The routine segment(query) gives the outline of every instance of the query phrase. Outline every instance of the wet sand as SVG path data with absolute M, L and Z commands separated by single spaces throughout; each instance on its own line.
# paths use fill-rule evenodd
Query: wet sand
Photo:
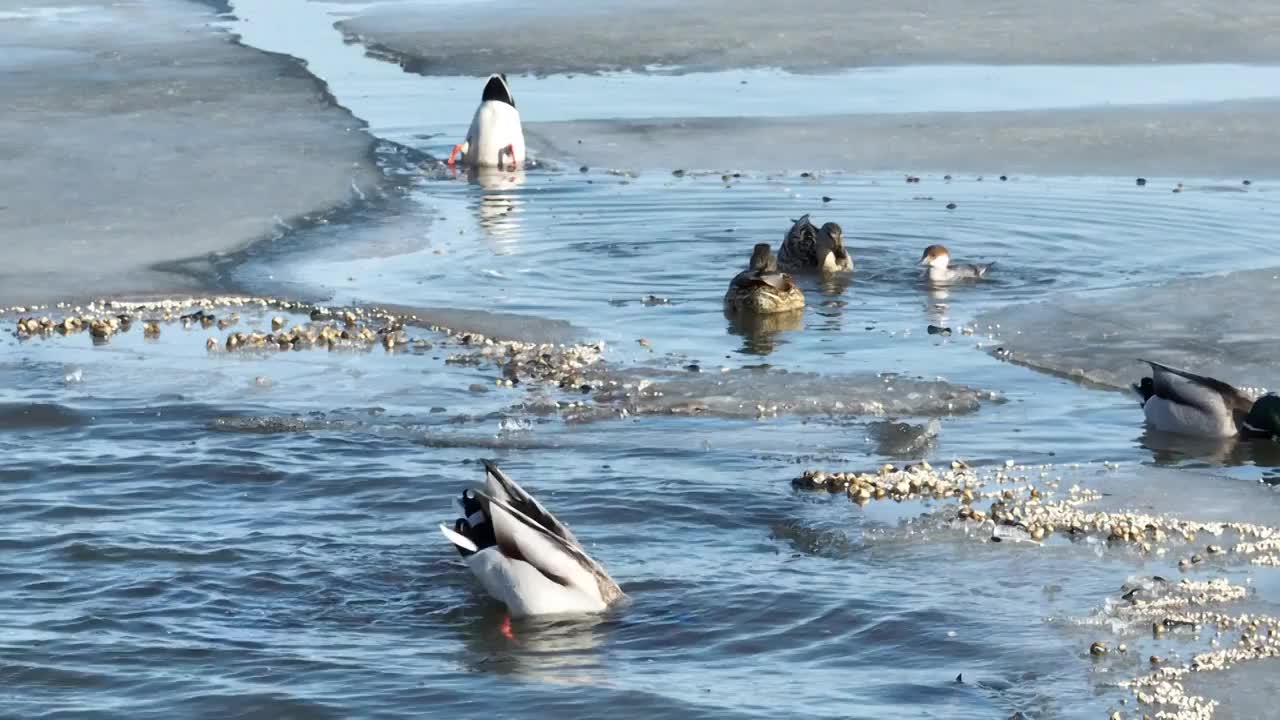
M 500 0 L 475 13 L 473 6 L 442 3 L 421 7 L 389 2 L 339 24 L 344 31 L 380 52 L 397 56 L 412 70 L 433 74 L 485 75 L 499 67 L 507 72 L 543 74 L 628 69 L 642 71 L 656 65 L 698 70 L 760 66 L 807 72 L 859 66 L 960 63 L 1064 63 L 1101 64 L 1227 61 L 1274 62 L 1280 59 L 1280 7 L 1265 0 L 1142 0 L 1126 3 L 1076 3 L 1063 0 L 997 0 L 976 6 L 959 0 L 879 0 L 851 4 L 836 0 L 808 0 L 783 6 L 763 0 L 636 3 L 616 0 L 588 5 L 560 0 L 530 8 L 512 0 Z M 519 28 L 518 32 L 493 33 L 492 19 L 496 16 Z
M 1191 105 L 980 113 L 912 113 L 793 118 L 719 118 L 583 121 L 527 124 L 527 142 L 539 154 L 599 167 L 637 170 L 660 169 L 753 170 L 765 172 L 835 170 L 876 172 L 950 172 L 995 175 L 1014 173 L 1042 175 L 1255 178 L 1280 176 L 1280 101 L 1260 100 Z
M 383 179 L 371 159 L 372 140 L 362 122 L 335 104 L 322 85 L 296 60 L 240 46 L 226 33 L 210 25 L 214 15 L 197 5 L 148 3 L 112 5 L 37 5 L 0 16 L 0 143 L 0 187 L 0 237 L 5 238 L 6 262 L 0 273 L 0 304 L 37 303 L 130 293 L 192 291 L 208 285 L 206 257 L 242 249 L 298 217 L 346 203 L 359 193 L 375 192 Z

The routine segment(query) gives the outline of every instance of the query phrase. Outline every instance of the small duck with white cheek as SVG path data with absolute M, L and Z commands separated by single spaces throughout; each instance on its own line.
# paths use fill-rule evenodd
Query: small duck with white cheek
M 925 249 L 919 262 L 920 266 L 928 266 L 924 276 L 932 283 L 948 283 L 965 280 L 974 280 L 984 278 L 991 267 L 994 263 L 970 264 L 952 264 L 949 251 L 944 245 L 936 244 L 929 246 Z
M 724 306 L 729 312 L 755 314 L 759 315 L 790 312 L 802 309 L 805 304 L 804 294 L 794 283 L 790 276 L 777 270 L 777 264 L 768 243 L 755 245 L 748 269 L 737 274 L 732 280 L 724 298 Z
M 818 228 L 813 225 L 807 214 L 794 221 L 784 240 L 778 254 L 779 267 L 788 272 L 820 272 L 824 273 L 849 272 L 853 270 L 853 261 L 844 245 L 842 228 L 837 223 L 829 222 Z
M 1167 432 L 1217 438 L 1233 437 L 1239 435 L 1254 437 L 1275 437 L 1280 435 L 1280 396 L 1268 393 L 1252 401 L 1234 386 L 1216 379 L 1199 375 L 1148 360 L 1144 360 L 1152 369 L 1152 375 L 1131 386 L 1140 396 L 1147 421 L 1153 428 Z
M 504 74 L 495 74 L 490 76 L 485 86 L 480 104 L 476 111 L 464 142 L 455 146 L 450 154 L 447 166 L 454 167 L 456 157 L 460 155 L 463 163 L 471 168 L 493 167 L 513 170 L 524 165 L 525 157 L 525 145 L 521 121 Z

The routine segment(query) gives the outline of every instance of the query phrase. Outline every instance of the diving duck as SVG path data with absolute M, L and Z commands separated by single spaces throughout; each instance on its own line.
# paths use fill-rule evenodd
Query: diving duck
M 453 529 L 443 524 L 439 527 L 490 595 L 505 604 L 513 617 L 599 613 L 626 595 L 598 562 L 591 558 L 567 527 L 491 462 L 485 460 L 486 477 L 484 489 L 468 489 L 463 492 L 461 502 L 464 517 L 456 519 Z
M 944 245 L 936 244 L 927 247 L 924 251 L 918 265 L 929 267 L 925 274 L 929 282 L 940 283 L 947 283 L 962 280 L 983 278 L 994 263 L 970 264 L 960 264 L 952 265 L 949 251 Z
M 1152 368 L 1152 376 L 1143 378 L 1131 387 L 1141 396 L 1145 416 L 1151 426 L 1160 431 L 1211 437 L 1232 437 L 1241 434 L 1251 436 L 1280 436 L 1280 395 L 1266 394 L 1253 401 L 1232 385 L 1219 380 L 1191 373 L 1148 360 L 1142 360 Z
M 853 262 L 844 245 L 842 229 L 837 223 L 829 222 L 818 228 L 811 223 L 809 214 L 793 221 L 793 225 L 786 235 L 778 254 L 779 267 L 789 272 L 847 272 L 853 270 Z
M 525 145 L 520 116 L 508 86 L 505 74 L 492 74 L 483 89 L 482 100 L 475 113 L 464 142 L 455 146 L 449 156 L 448 166 L 453 167 L 457 156 L 461 156 L 462 162 L 471 167 L 492 167 L 514 169 L 523 166 L 525 159 Z
M 748 269 L 739 273 L 732 279 L 724 298 L 726 311 L 738 313 L 769 314 L 801 310 L 805 304 L 804 295 L 789 275 L 778 271 L 776 260 L 768 243 L 755 244 Z

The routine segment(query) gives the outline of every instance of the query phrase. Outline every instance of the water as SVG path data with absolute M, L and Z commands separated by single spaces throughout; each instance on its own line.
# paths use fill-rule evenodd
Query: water
M 1042 329 L 1008 326 L 1011 308 L 1071 295 L 1100 300 L 1201 273 L 1245 270 L 1270 249 L 1274 184 L 1191 180 L 1182 194 L 1113 178 L 926 177 L 917 185 L 889 175 L 675 175 L 656 169 L 631 177 L 555 165 L 471 180 L 409 170 L 417 155 L 383 157 L 405 186 L 398 201 L 285 233 L 232 259 L 224 280 L 252 292 L 435 308 L 462 323 L 481 321 L 453 310 L 490 310 L 488 334 L 559 333 L 606 341 L 609 372 L 712 410 L 692 417 L 655 398 L 636 414 L 582 423 L 563 407 L 584 397 L 570 389 L 496 386 L 494 368 L 450 364 L 445 343 L 416 352 L 207 353 L 204 332 L 168 326 L 152 341 L 135 331 L 96 346 L 84 335 L 0 343 L 0 503 L 10 510 L 0 538 L 0 676 L 12 717 L 391 717 L 435 715 L 774 717 L 1100 717 L 1120 705 L 1116 682 L 1137 672 L 1148 653 L 1190 655 L 1190 642 L 1119 629 L 1134 659 L 1091 660 L 1089 642 L 1114 636 L 1096 613 L 1131 575 L 1177 576 L 1177 554 L 1150 556 L 1106 543 L 994 544 L 932 513 L 930 502 L 851 504 L 844 496 L 795 492 L 789 482 L 805 468 L 871 468 L 891 459 L 1054 462 L 1053 474 L 1107 492 L 1106 505 L 1276 524 L 1273 491 L 1255 481 L 1279 463 L 1265 451 L 1195 447 L 1144 434 L 1133 398 L 1000 361 L 984 350 Z M 498 632 L 503 610 L 485 597 L 433 526 L 453 518 L 452 497 L 481 476 L 477 458 L 492 457 L 566 520 L 632 599 L 599 619 L 515 622 L 513 641 Z M 376 134 L 439 155 L 464 120 L 416 100 L 460 81 L 412 76 L 342 43 L 322 5 L 238 2 L 246 43 L 298 54 Z M 755 241 L 776 241 L 801 212 L 843 223 L 859 269 L 848 286 L 804 282 L 809 308 L 797 327 L 742 328 L 723 318 L 718 299 Z M 911 263 L 932 242 L 946 242 L 957 256 L 997 262 L 992 282 L 938 293 L 916 283 Z M 1251 583 L 1250 610 L 1275 612 L 1275 571 L 1228 561 L 1188 575 Z M 938 417 L 937 437 L 915 450 L 886 438 L 885 419 L 921 424 Z M 1230 716 L 1257 717 L 1266 700 L 1243 679 L 1226 681 Z M 243 310 L 239 328 L 265 328 L 274 312 Z M 1136 259 L 1158 245 L 1160 274 Z M 1256 332 L 1257 317 L 1240 312 L 1231 321 Z M 953 327 L 951 336 L 929 335 L 929 323 Z

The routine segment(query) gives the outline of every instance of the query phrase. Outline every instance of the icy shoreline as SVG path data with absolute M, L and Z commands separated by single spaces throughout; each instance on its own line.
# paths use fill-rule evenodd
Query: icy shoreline
M 0 92 L 8 99 L 0 117 L 0 184 L 8 189 L 0 208 L 0 231 L 8 247 L 6 269 L 0 271 L 0 302 L 33 304 L 135 293 L 172 293 L 209 290 L 212 259 L 244 248 L 279 231 L 286 223 L 347 204 L 353 198 L 376 192 L 385 180 L 373 161 L 374 138 L 364 131 L 364 123 L 336 103 L 321 80 L 308 73 L 300 60 L 243 46 L 212 24 L 214 16 L 202 5 L 147 3 L 64 6 L 47 3 L 0 16 L 0 47 L 10 59 L 0 63 Z
M 846 67 L 954 63 L 1005 64 L 1098 64 L 1238 61 L 1260 63 L 1280 61 L 1280 16 L 1266 3 L 1250 0 L 1176 2 L 1172 0 L 1143 0 L 1121 6 L 1099 3 L 1079 4 L 1053 0 L 987 2 L 980 10 L 960 1 L 842 3 L 837 0 L 808 0 L 783 6 L 761 0 L 700 0 L 682 3 L 615 0 L 587 5 L 558 1 L 531 6 L 511 0 L 497 0 L 480 6 L 462 2 L 371 4 L 338 27 L 379 55 L 395 58 L 408 69 L 426 74 L 486 75 L 498 66 L 510 73 L 584 73 L 627 69 L 678 68 L 685 71 L 746 67 L 777 67 L 798 72 L 825 72 Z M 519 28 L 519 32 L 493 33 L 494 17 Z
M 1280 102 L 1266 99 L 1190 105 L 956 113 L 857 114 L 794 118 L 658 118 L 646 120 L 591 120 L 526 124 L 528 142 L 537 153 L 588 165 L 640 171 L 656 169 L 747 170 L 767 172 L 839 170 L 865 172 L 943 172 L 997 175 L 1008 173 L 1041 176 L 1089 176 L 1246 179 L 1275 178 L 1280 171 L 1280 142 L 1274 121 Z

